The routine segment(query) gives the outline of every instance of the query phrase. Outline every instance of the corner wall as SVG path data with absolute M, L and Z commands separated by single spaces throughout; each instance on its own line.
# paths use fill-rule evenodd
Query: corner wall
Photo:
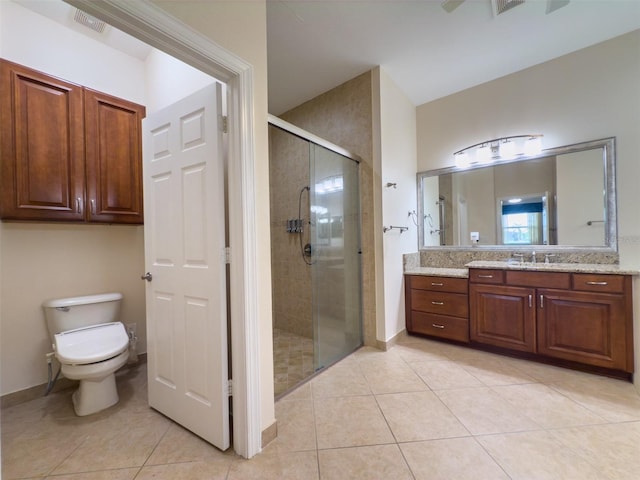
M 377 318 L 377 340 L 385 345 L 405 329 L 405 307 L 403 268 L 403 254 L 417 251 L 417 217 L 411 217 L 408 213 L 417 211 L 416 174 L 416 108 L 381 67 L 373 70 L 374 125 L 379 125 L 379 129 L 374 136 L 375 156 L 380 171 L 379 184 L 376 191 L 380 192 L 381 222 L 383 226 L 406 226 L 409 230 L 402 233 L 396 229 L 390 230 L 381 235 L 380 249 L 376 249 L 376 264 L 381 264 L 383 275 L 383 314 Z M 394 183 L 397 187 L 386 187 L 387 183 Z

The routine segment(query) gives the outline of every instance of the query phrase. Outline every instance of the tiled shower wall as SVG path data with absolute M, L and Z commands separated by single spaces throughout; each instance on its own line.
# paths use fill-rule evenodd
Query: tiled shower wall
M 281 118 L 320 137 L 340 146 L 357 155 L 362 159 L 360 168 L 361 235 L 362 253 L 362 305 L 364 344 L 369 345 L 376 345 L 376 300 L 374 234 L 374 180 L 373 157 L 372 81 L 372 72 L 367 72 L 283 114 Z M 381 185 L 378 177 L 376 185 Z
M 311 267 L 305 264 L 300 251 L 299 234 L 286 232 L 287 220 L 298 218 L 298 203 L 301 189 L 309 184 L 309 146 L 308 142 L 270 125 L 269 130 L 270 160 L 270 198 L 271 232 L 272 293 L 274 327 L 304 337 L 313 338 Z M 309 208 L 308 203 L 309 195 L 306 190 L 302 195 L 301 215 L 304 221 L 303 245 L 309 242 L 308 222 Z

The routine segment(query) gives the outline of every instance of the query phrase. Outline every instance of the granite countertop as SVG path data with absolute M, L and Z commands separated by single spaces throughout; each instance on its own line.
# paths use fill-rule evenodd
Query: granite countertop
M 585 273 L 612 274 L 635 275 L 640 275 L 640 268 L 636 267 L 627 267 L 616 264 L 596 264 L 574 263 L 552 263 L 546 264 L 541 262 L 535 263 L 526 262 L 522 263 L 518 262 L 494 261 L 472 261 L 464 266 L 468 268 L 499 269 L 562 272 Z
M 414 267 L 405 269 L 404 274 L 414 275 L 451 277 L 468 278 L 468 268 L 451 268 L 429 267 Z

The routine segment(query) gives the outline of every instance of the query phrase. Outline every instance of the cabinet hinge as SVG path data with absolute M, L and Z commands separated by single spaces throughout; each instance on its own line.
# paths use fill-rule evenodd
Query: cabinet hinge
M 230 264 L 231 262 L 231 247 L 225 247 L 224 250 L 224 263 L 226 264 Z
M 222 116 L 222 129 L 223 133 L 228 133 L 228 116 Z
M 232 396 L 233 395 L 232 386 L 233 384 L 232 379 L 228 379 L 227 384 L 227 394 L 228 396 Z

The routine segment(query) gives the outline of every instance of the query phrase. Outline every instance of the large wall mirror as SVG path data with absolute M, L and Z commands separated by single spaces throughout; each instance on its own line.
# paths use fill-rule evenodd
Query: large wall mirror
M 543 150 L 541 154 L 509 161 L 463 168 L 453 167 L 418 173 L 418 218 L 419 244 L 423 249 L 432 247 L 443 248 L 484 247 L 512 249 L 530 247 L 536 250 L 585 249 L 617 253 L 616 187 L 615 174 L 615 137 Z

